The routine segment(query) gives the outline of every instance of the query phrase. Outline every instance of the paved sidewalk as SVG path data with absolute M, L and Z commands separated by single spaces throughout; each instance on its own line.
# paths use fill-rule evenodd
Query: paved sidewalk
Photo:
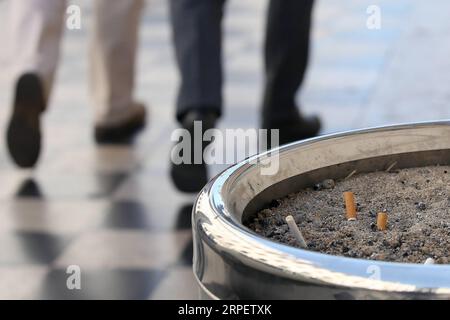
M 165 0 L 150 0 L 142 24 L 137 96 L 150 106 L 150 124 L 133 149 L 126 147 L 96 147 L 91 140 L 92 112 L 88 97 L 86 56 L 90 14 L 88 0 L 73 0 L 83 8 L 83 29 L 76 31 L 66 30 L 61 64 L 49 110 L 45 118 L 45 148 L 37 169 L 33 171 L 19 171 L 10 163 L 4 142 L 0 146 L 0 298 L 164 298 L 181 299 L 198 297 L 191 269 L 192 249 L 190 226 L 190 212 L 193 196 L 176 193 L 167 175 L 171 131 L 177 126 L 173 120 L 177 75 L 173 60 Z M 312 61 L 304 89 L 298 97 L 306 113 L 319 113 L 324 119 L 326 133 L 381 124 L 449 118 L 450 84 L 450 24 L 448 17 L 450 1 L 437 0 L 431 5 L 419 0 L 347 1 L 318 0 L 316 9 Z M 220 125 L 224 128 L 248 128 L 258 126 L 258 106 L 261 99 L 262 72 L 260 56 L 266 1 L 230 1 L 227 8 L 226 31 L 226 113 Z M 12 83 L 8 76 L 7 13 L 8 0 L 0 0 L 0 71 L 0 131 L 4 132 L 10 109 Z M 377 3 L 382 11 L 382 27 L 379 31 L 366 29 L 366 7 Z M 67 265 L 80 265 L 82 272 L 82 290 L 67 290 Z M 212 167 L 212 175 L 224 167 Z

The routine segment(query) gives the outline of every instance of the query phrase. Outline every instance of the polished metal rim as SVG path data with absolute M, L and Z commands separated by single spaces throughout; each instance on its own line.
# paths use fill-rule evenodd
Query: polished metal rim
M 215 265 L 221 278 L 226 279 L 229 266 L 219 257 L 227 257 L 226 260 L 278 278 L 288 279 L 293 282 L 387 292 L 431 293 L 448 297 L 450 293 L 450 266 L 384 262 L 334 256 L 300 249 L 277 243 L 261 237 L 245 227 L 242 223 L 244 212 L 254 198 L 268 190 L 273 186 L 292 179 L 301 180 L 302 175 L 326 167 L 336 167 L 329 170 L 340 170 L 339 165 L 344 163 L 347 171 L 354 167 L 374 166 L 370 159 L 380 159 L 382 166 L 404 155 L 401 161 L 421 164 L 429 158 L 435 157 L 442 164 L 450 164 L 450 160 L 446 151 L 450 150 L 450 122 L 445 121 L 386 126 L 327 135 L 283 146 L 277 150 L 252 157 L 224 171 L 211 181 L 199 195 L 194 208 L 193 223 L 195 248 L 194 253 L 194 271 L 200 282 L 207 286 L 211 279 L 207 279 L 213 272 L 207 269 Z M 279 156 L 281 170 L 277 175 L 264 177 L 260 173 L 261 159 Z M 377 270 L 380 277 L 374 277 L 370 270 Z M 281 186 L 279 190 L 289 190 L 290 186 Z

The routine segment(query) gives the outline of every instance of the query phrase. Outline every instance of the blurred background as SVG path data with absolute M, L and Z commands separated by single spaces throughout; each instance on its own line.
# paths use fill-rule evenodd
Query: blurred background
M 61 60 L 48 110 L 43 122 L 45 143 L 38 167 L 33 170 L 18 170 L 11 161 L 4 142 L 0 144 L 0 299 L 68 298 L 182 299 L 197 298 L 197 291 L 191 269 L 192 253 L 190 214 L 195 196 L 178 193 L 168 177 L 169 153 L 172 146 L 170 135 L 176 127 L 174 106 L 178 80 L 171 40 L 167 0 L 147 1 L 141 24 L 136 89 L 136 97 L 149 106 L 149 125 L 133 146 L 96 146 L 92 140 L 93 108 L 89 100 L 87 52 L 92 9 L 89 0 L 75 0 L 69 2 L 82 8 L 82 26 L 80 30 L 65 30 Z M 448 118 L 450 114 L 450 46 L 449 1 L 437 0 L 431 5 L 423 1 L 391 0 L 376 1 L 356 0 L 335 1 L 319 0 L 315 6 L 311 61 L 305 84 L 298 97 L 304 113 L 319 113 L 324 123 L 323 133 L 394 123 Z M 221 128 L 257 128 L 263 81 L 262 50 L 267 1 L 230 1 L 226 7 L 225 28 L 225 113 L 219 124 Z M 8 45 L 8 6 L 12 0 L 0 0 L 0 132 L 5 132 L 11 106 L 15 79 L 11 77 L 10 68 L 13 62 Z M 69 265 L 81 266 L 81 290 L 69 290 L 66 284 Z M 367 6 L 376 4 L 381 10 L 381 29 L 367 29 Z M 210 172 L 213 176 L 224 169 L 226 165 L 213 165 Z

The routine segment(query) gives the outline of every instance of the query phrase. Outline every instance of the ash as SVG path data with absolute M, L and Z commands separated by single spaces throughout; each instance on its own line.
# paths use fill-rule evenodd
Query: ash
M 259 212 L 247 226 L 257 233 L 272 240 L 294 246 L 298 246 L 285 221 L 285 216 L 292 215 L 303 234 L 310 250 L 329 254 L 356 258 L 411 263 L 424 263 L 427 258 L 434 258 L 438 264 L 450 264 L 450 172 L 450 166 L 427 167 L 403 169 L 389 172 L 376 172 L 365 174 L 358 174 L 348 179 L 331 183 L 327 181 L 328 188 L 314 186 L 275 201 L 277 205 Z M 343 195 L 344 191 L 352 191 L 355 195 L 358 215 L 356 221 L 346 221 Z M 386 231 L 376 231 L 376 214 L 385 210 L 388 214 L 388 227 Z

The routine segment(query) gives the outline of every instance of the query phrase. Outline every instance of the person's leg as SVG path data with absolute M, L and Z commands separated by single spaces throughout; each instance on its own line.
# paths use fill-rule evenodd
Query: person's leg
M 35 73 L 42 79 L 45 90 L 45 95 L 47 99 L 49 97 L 57 64 L 59 59 L 60 45 L 64 23 L 64 16 L 66 5 L 65 0 L 23 0 L 19 1 L 11 1 L 10 28 L 10 37 L 13 74 L 14 78 L 18 78 L 22 75 L 28 73 Z
M 222 104 L 222 19 L 225 0 L 170 0 L 171 20 L 176 59 L 181 79 L 177 101 L 177 119 L 181 122 L 185 114 L 192 110 L 213 112 L 220 116 Z
M 40 115 L 46 107 L 51 91 L 54 76 L 58 61 L 60 41 L 62 35 L 65 7 L 65 1 L 57 0 L 23 0 L 11 2 L 10 27 L 11 56 L 13 69 L 13 77 L 16 82 L 12 113 L 7 132 L 7 143 L 9 151 L 16 164 L 22 167 L 31 167 L 35 165 L 38 159 L 41 147 Z
M 195 123 L 202 125 L 202 133 L 209 129 L 214 127 L 217 119 L 221 114 L 222 100 L 222 21 L 225 0 L 171 0 L 170 5 L 173 36 L 176 58 L 181 78 L 181 82 L 178 95 L 176 116 L 181 126 L 191 134 L 191 148 L 190 163 L 171 164 L 171 177 L 176 187 L 182 192 L 198 192 L 208 181 L 207 169 L 203 159 L 203 151 L 207 144 L 203 142 L 194 141 L 194 127 Z M 201 147 L 196 149 L 196 145 Z M 202 163 L 197 163 L 198 159 Z
M 304 78 L 308 63 L 312 11 L 313 7 L 313 0 L 271 0 L 268 9 L 265 50 L 265 58 L 266 78 L 262 112 L 263 123 L 269 128 L 285 123 L 294 122 L 293 119 L 302 122 L 305 133 L 298 132 L 298 136 L 294 131 L 293 137 L 284 137 L 284 132 L 280 132 L 280 141 L 301 138 L 316 134 L 320 126 L 316 118 L 309 124 L 307 119 L 302 119 L 299 115 L 296 105 L 295 98 Z
M 94 30 L 90 53 L 91 69 L 90 76 L 92 99 L 96 109 L 95 117 L 96 127 L 96 139 L 98 143 L 109 142 L 124 142 L 145 125 L 145 110 L 144 106 L 134 101 L 133 94 L 135 75 L 135 66 L 138 41 L 138 31 L 143 2 L 142 0 L 98 0 L 94 2 L 95 21 L 93 25 Z

